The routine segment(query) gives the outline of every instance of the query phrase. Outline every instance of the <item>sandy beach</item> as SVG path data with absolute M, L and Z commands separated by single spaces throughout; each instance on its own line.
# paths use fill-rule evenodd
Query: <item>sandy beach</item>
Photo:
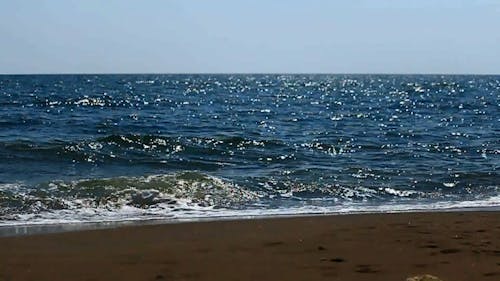
M 447 213 L 424 213 L 378 214 L 256 219 L 121 227 L 112 229 L 94 230 L 0 238 L 0 281 L 29 280 L 371 280 L 404 280 L 409 276 L 426 273 L 438 276 L 446 281 L 479 280 L 500 280 L 500 212 L 451 212 Z

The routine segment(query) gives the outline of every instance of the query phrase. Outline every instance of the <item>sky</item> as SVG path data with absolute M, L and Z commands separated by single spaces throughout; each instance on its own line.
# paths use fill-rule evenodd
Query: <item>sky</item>
M 500 74 L 500 0 L 255 0 L 106 0 L 0 0 L 0 74 L 55 73 L 385 73 Z

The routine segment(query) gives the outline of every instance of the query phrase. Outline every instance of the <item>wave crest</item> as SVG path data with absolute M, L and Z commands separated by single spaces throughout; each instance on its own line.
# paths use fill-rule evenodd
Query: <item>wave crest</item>
M 56 212 L 71 213 L 78 213 L 84 210 L 91 213 L 86 219 L 98 217 L 104 212 L 114 211 L 125 208 L 131 208 L 137 210 L 135 216 L 145 212 L 153 216 L 156 211 L 164 217 L 177 210 L 194 211 L 201 209 L 234 208 L 258 198 L 257 193 L 246 190 L 229 181 L 215 177 L 195 172 L 182 172 L 173 174 L 153 175 L 141 177 L 122 177 L 99 179 L 87 179 L 69 182 L 55 181 L 41 184 L 35 188 L 31 188 L 18 184 L 2 185 L 0 189 L 0 220 L 20 220 L 24 217 L 43 216 Z

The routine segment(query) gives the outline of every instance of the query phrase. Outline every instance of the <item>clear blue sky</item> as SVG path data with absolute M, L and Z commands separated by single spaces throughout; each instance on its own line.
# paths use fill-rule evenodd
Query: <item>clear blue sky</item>
M 76 0 L 0 0 L 0 73 L 136 73 L 235 72 L 394 73 L 500 73 L 500 0 L 296 0 L 143 0 Z

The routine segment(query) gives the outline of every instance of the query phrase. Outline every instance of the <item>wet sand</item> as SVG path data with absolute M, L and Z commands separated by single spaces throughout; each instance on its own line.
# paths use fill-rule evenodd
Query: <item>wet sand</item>
M 446 281 L 477 280 L 500 281 L 500 212 L 453 212 L 449 213 L 418 213 L 323 216 L 187 223 L 122 227 L 110 229 L 0 238 L 0 281 L 27 280 L 256 280 L 404 280 L 409 276 L 426 273 L 438 276 Z

